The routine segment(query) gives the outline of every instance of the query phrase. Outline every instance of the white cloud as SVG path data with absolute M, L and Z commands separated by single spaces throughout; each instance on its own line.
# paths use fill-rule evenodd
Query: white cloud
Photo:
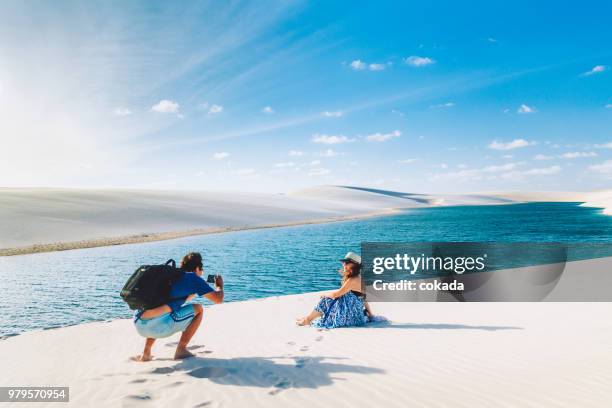
M 322 144 L 329 144 L 329 145 L 353 142 L 354 140 L 342 135 L 333 135 L 319 134 L 315 134 L 312 138 L 312 142 Z
M 321 113 L 321 114 L 326 117 L 341 117 L 343 116 L 343 112 L 341 111 L 325 111 Z
M 612 160 L 608 160 L 604 162 L 603 163 L 589 166 L 588 169 L 593 172 L 603 174 L 612 174 Z
M 612 104 L 607 104 L 606 103 L 605 108 L 610 109 L 612 109 Z
M 282 168 L 295 167 L 296 164 L 293 162 L 280 162 L 282 163 L 278 163 L 274 164 L 274 167 L 278 168 Z
M 534 160 L 548 160 L 555 159 L 553 158 L 555 157 L 542 154 L 539 154 L 534 157 Z
M 367 64 L 363 62 L 360 60 L 355 60 L 350 63 L 350 67 L 355 70 L 364 70 L 367 68 Z
M 558 156 L 561 158 L 566 159 L 585 158 L 592 157 L 596 157 L 598 153 L 592 152 L 568 152 Z
M 552 175 L 557 174 L 561 171 L 561 167 L 557 165 L 553 166 L 552 166 L 544 168 L 536 168 L 528 170 L 521 172 L 521 175 Z
M 124 117 L 124 116 L 128 116 L 132 114 L 132 112 L 130 109 L 123 107 L 117 107 L 113 112 L 114 115 Z
M 411 158 L 409 159 L 402 159 L 397 161 L 398 163 L 403 164 L 411 164 L 416 162 L 419 160 L 416 158 Z
M 513 155 L 505 155 L 501 156 L 503 159 L 512 159 L 513 157 Z
M 152 111 L 160 113 L 177 113 L 179 110 L 179 104 L 176 102 L 170 100 L 164 99 L 159 102 L 151 108 Z
M 431 105 L 430 108 L 448 108 L 453 107 L 456 105 L 452 102 L 448 102 L 444 103 L 435 105 Z
M 222 160 L 230 156 L 230 154 L 226 152 L 218 152 L 213 154 L 213 159 L 218 160 Z
M 244 168 L 242 169 L 238 169 L 234 171 L 233 170 L 233 174 L 244 178 L 255 178 L 259 177 L 259 175 L 255 169 L 251 168 Z
M 266 106 L 260 111 L 263 113 L 267 114 L 271 114 L 275 113 L 275 112 L 272 107 L 268 106 Z
M 490 37 L 486 40 L 489 42 L 493 43 L 497 43 L 497 39 L 493 38 L 494 37 Z
M 537 111 L 536 109 L 525 104 L 521 104 L 517 110 L 517 113 L 522 114 L 527 114 L 536 113 Z
M 608 68 L 607 66 L 601 65 L 596 65 L 590 70 L 581 74 L 584 76 L 590 76 L 596 74 L 601 73 L 607 70 Z
M 607 148 L 612 149 L 612 142 L 608 142 L 610 143 L 601 144 L 597 144 L 596 143 L 595 148 Z
M 341 154 L 337 152 L 332 149 L 328 149 L 324 151 L 319 153 L 319 156 L 326 157 L 335 157 L 340 155 Z
M 374 63 L 370 64 L 369 64 L 368 68 L 372 71 L 380 71 L 385 69 L 386 68 L 386 64 Z
M 329 169 L 323 168 L 315 168 L 311 170 L 310 170 L 308 174 L 310 176 L 323 176 L 327 175 L 331 173 Z
M 523 139 L 516 139 L 510 142 L 502 142 L 494 141 L 487 146 L 491 149 L 496 150 L 510 150 L 525 147 L 534 144 L 533 142 L 529 142 Z
M 208 109 L 208 114 L 213 114 L 211 115 L 217 114 L 222 112 L 224 108 L 220 105 L 213 104 L 212 106 L 211 104 L 209 111 Z
M 304 152 L 299 150 L 290 150 L 288 153 L 289 156 L 299 157 L 304 155 Z
M 309 163 L 309 165 L 312 167 L 317 166 L 321 164 L 321 161 L 319 160 L 314 160 Z
M 389 140 L 393 138 L 399 137 L 402 133 L 398 130 L 394 130 L 393 132 L 382 134 L 378 132 L 374 134 L 368 135 L 364 138 L 368 141 L 373 142 L 384 142 Z
M 421 67 L 429 65 L 434 64 L 436 61 L 428 57 L 414 56 L 410 56 L 406 58 L 405 57 L 404 62 L 407 64 L 416 67 Z
M 478 168 L 468 168 L 464 165 L 460 166 L 461 170 L 459 171 L 437 174 L 432 177 L 435 179 L 465 180 L 480 180 L 486 178 L 490 179 L 497 177 L 497 174 L 514 170 L 523 163 L 507 163 L 502 165 L 495 165 Z M 449 168 L 445 163 L 439 167 L 443 169 Z
M 351 62 L 349 65 L 353 70 L 360 71 L 366 70 L 375 71 L 381 71 L 385 69 L 390 63 L 385 64 L 377 63 L 367 63 L 358 59 Z

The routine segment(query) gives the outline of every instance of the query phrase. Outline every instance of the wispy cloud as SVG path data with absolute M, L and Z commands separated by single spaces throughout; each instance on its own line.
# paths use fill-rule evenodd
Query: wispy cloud
M 553 166 L 542 168 L 536 168 L 524 171 L 519 173 L 519 175 L 524 176 L 528 176 L 533 175 L 537 176 L 542 175 L 553 175 L 557 174 L 562 170 L 561 166 L 555 165 Z
M 281 163 L 276 163 L 275 162 L 274 167 L 279 168 L 286 168 L 295 167 L 297 163 L 293 162 L 279 162 Z
M 327 157 L 329 158 L 339 156 L 342 154 L 332 149 L 327 149 L 327 150 L 320 152 L 318 155 L 322 157 Z
M 264 106 L 266 107 L 262 108 L 261 112 L 267 114 L 271 114 L 275 113 L 274 109 L 270 106 Z
M 446 103 L 431 105 L 430 108 L 447 108 L 454 107 L 455 105 L 455 103 L 451 102 L 446 102 Z
M 612 142 L 607 142 L 609 143 L 599 144 L 597 144 L 593 147 L 600 149 L 612 149 Z
M 288 156 L 299 157 L 304 155 L 304 152 L 300 150 L 291 150 L 288 152 Z
M 327 144 L 332 145 L 352 142 L 355 140 L 347 137 L 343 135 L 333 135 L 319 134 L 315 134 L 312 138 L 312 143 Z
M 412 164 L 418 161 L 420 159 L 414 158 L 410 158 L 408 159 L 402 159 L 397 161 L 398 163 L 403 164 Z
M 584 158 L 594 157 L 598 156 L 597 153 L 593 152 L 569 152 L 562 154 L 558 157 L 565 159 L 569 159 Z
M 323 176 L 328 175 L 332 172 L 329 169 L 325 168 L 314 168 L 310 170 L 308 174 L 310 176 Z
M 507 163 L 502 165 L 493 165 L 484 167 L 470 168 L 464 168 L 458 171 L 435 174 L 432 179 L 455 180 L 480 180 L 486 178 L 490 178 L 497 177 L 496 174 L 515 170 L 519 166 L 523 163 Z M 444 166 L 440 166 L 440 168 L 445 169 L 449 167 L 445 165 Z
M 404 59 L 404 62 L 408 65 L 415 67 L 422 67 L 434 64 L 436 61 L 431 58 L 427 57 L 423 57 L 414 55 L 408 57 Z
M 530 142 L 524 139 L 515 139 L 509 142 L 504 142 L 494 141 L 487 146 L 491 149 L 496 150 L 509 150 L 526 147 L 534 144 L 534 142 Z
M 372 134 L 366 136 L 365 139 L 370 142 L 384 142 L 401 136 L 401 132 L 399 130 L 395 130 L 389 133 L 384 133 L 384 134 L 379 132 Z
M 230 156 L 230 154 L 226 152 L 216 152 L 218 153 L 214 153 L 212 157 L 216 160 L 221 160 L 225 159 Z
M 180 107 L 178 103 L 174 101 L 166 99 L 159 101 L 158 103 L 151 107 L 151 110 L 155 112 L 162 113 L 178 113 Z
M 608 160 L 604 162 L 603 163 L 589 166 L 588 168 L 591 172 L 609 175 L 607 174 L 612 174 L 612 160 Z
M 538 155 L 534 156 L 534 160 L 538 160 L 541 161 L 546 160 L 550 160 L 554 159 L 554 156 L 552 156 L 541 154 L 536 154 Z
M 385 69 L 388 65 L 391 65 L 388 63 L 367 63 L 358 59 L 357 60 L 353 60 L 349 65 L 351 69 L 358 71 L 362 71 L 366 70 L 373 71 L 381 71 Z
M 211 105 L 208 111 L 208 114 L 213 115 L 219 114 L 219 113 L 223 112 L 224 109 L 223 106 L 215 104 L 214 104 L 212 105 Z
M 321 113 L 321 114 L 326 117 L 341 117 L 345 114 L 341 111 L 325 111 Z
M 605 108 L 610 109 L 612 109 L 612 104 L 607 104 L 606 103 Z
M 521 104 L 517 110 L 517 113 L 522 114 L 530 114 L 535 113 L 538 111 L 533 107 L 531 107 L 525 104 Z
M 592 68 L 592 69 L 581 74 L 583 76 L 589 76 L 597 74 L 602 73 L 608 70 L 608 67 L 604 65 L 597 65 Z
M 114 115 L 122 117 L 131 115 L 132 113 L 133 112 L 129 109 L 124 107 L 117 107 L 113 112 Z

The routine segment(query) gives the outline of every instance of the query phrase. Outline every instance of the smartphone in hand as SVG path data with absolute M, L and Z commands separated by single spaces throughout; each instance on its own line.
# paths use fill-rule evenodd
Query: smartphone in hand
M 215 282 L 216 275 L 209 274 L 207 277 L 206 282 L 212 284 L 216 283 Z

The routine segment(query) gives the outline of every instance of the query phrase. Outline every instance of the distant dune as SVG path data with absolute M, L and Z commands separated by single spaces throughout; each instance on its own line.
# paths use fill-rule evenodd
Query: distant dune
M 335 221 L 383 214 L 402 209 L 441 205 L 474 205 L 503 204 L 524 201 L 585 201 L 589 205 L 604 207 L 610 212 L 612 197 L 610 192 L 587 193 L 467 194 L 457 195 L 408 193 L 349 186 L 321 186 L 285 194 L 268 194 L 225 192 L 135 190 L 125 189 L 30 189 L 8 188 L 0 189 L 0 255 L 8 255 L 168 239 L 191 235 L 243 229 Z

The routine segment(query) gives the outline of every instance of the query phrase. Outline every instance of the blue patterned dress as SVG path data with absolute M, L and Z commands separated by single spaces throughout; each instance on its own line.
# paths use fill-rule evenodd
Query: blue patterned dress
M 333 328 L 355 326 L 364 326 L 367 322 L 367 318 L 364 312 L 365 308 L 364 299 L 351 292 L 349 292 L 336 299 L 326 298 L 321 298 L 315 308 L 315 310 L 322 314 L 321 318 L 315 320 L 310 324 L 315 327 L 326 328 Z

